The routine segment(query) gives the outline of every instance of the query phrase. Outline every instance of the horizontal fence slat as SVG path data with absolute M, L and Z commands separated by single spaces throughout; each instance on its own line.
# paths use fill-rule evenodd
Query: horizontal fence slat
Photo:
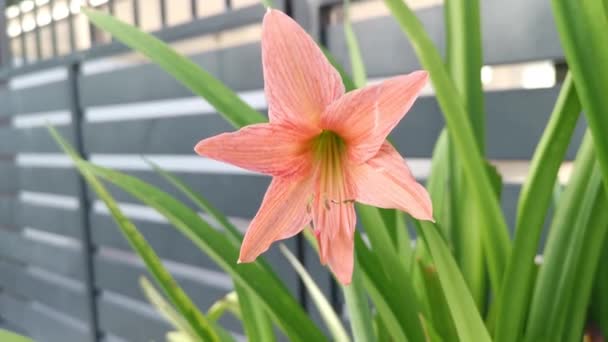
M 83 274 L 82 255 L 80 249 L 70 246 L 63 246 L 46 243 L 28 238 L 17 232 L 12 232 L 0 229 L 0 256 L 12 260 L 18 261 L 38 267 L 42 268 L 50 272 L 54 272 L 63 276 L 79 280 L 83 280 Z
M 81 319 L 88 314 L 87 304 L 84 291 L 83 285 L 67 287 L 49 280 L 39 272 L 37 273 L 20 265 L 4 261 L 0 261 L 0 272 L 3 276 L 0 279 L 0 285 L 3 288 L 20 295 L 30 300 L 39 302 L 72 317 L 76 319 Z
M 170 331 L 175 330 L 163 319 L 159 315 L 152 313 L 144 313 L 132 310 L 126 305 L 122 305 L 116 302 L 110 302 L 101 296 L 98 302 L 99 318 L 100 329 L 105 332 L 123 338 L 128 341 L 162 341 L 166 340 L 166 333 Z
M 217 115 L 203 115 L 133 121 L 94 123 L 87 123 L 85 129 L 85 142 L 88 150 L 92 153 L 112 153 L 177 154 L 194 155 L 193 147 L 200 139 L 233 129 Z M 487 132 L 488 157 L 494 159 L 530 159 L 547 122 L 559 90 L 558 86 L 553 88 L 497 91 L 486 92 Z M 395 144 L 401 152 L 410 157 L 430 157 L 437 137 L 444 123 L 441 112 L 434 97 L 421 97 L 391 135 Z M 568 158 L 573 158 L 575 149 L 569 149 Z M 582 128 L 577 131 L 576 141 L 580 140 Z
M 50 135 L 46 127 L 20 128 L 4 127 L 0 127 L 0 140 L 3 144 L 0 144 L 0 153 L 17 153 L 21 152 L 28 153 L 61 153 L 61 150 Z M 55 128 L 67 141 L 73 144 L 73 134 L 72 129 L 68 126 L 59 126 Z
M 11 101 L 11 107 L 13 115 L 22 114 L 54 111 L 61 110 L 66 110 L 70 108 L 69 99 L 69 92 L 68 81 L 62 81 L 56 82 L 25 88 L 12 90 L 9 97 Z
M 540 0 L 517 0 L 506 2 L 498 0 L 487 0 L 481 4 L 484 60 L 484 64 L 504 64 L 538 60 L 563 60 L 563 55 L 548 2 Z M 383 16 L 356 22 L 353 26 L 359 42 L 367 71 L 373 77 L 392 75 L 419 69 L 420 65 L 408 39 L 391 16 Z M 437 47 L 443 54 L 445 44 L 443 6 L 434 6 L 429 8 L 418 10 L 417 14 Z M 349 64 L 348 52 L 342 23 L 338 23 L 327 26 L 327 39 L 329 48 L 339 61 L 348 66 Z
M 148 272 L 143 265 L 122 262 L 99 255 L 95 257 L 95 271 L 96 287 L 103 291 L 108 291 L 128 297 L 141 302 L 147 302 L 139 286 L 139 280 L 141 276 L 146 276 L 152 279 Z M 196 280 L 192 274 L 188 278 L 179 275 L 173 274 L 174 277 L 180 285 L 191 297 L 197 306 L 201 308 L 207 308 L 218 299 L 231 291 L 230 282 L 215 286 L 209 284 L 217 279 L 207 277 L 201 280 Z M 222 281 L 226 281 L 226 277 L 222 277 Z
M 19 206 L 18 198 L 14 196 L 0 196 L 0 225 L 4 225 L 11 226 L 17 224 L 17 217 L 16 213 Z
M 72 168 L 33 167 L 23 166 L 19 168 L 19 186 L 20 190 L 25 191 L 38 192 L 64 195 L 77 196 L 79 193 L 79 183 L 76 170 Z
M 222 132 L 234 130 L 219 114 L 208 115 L 185 116 L 174 118 L 169 118 L 116 122 L 86 123 L 84 129 L 84 138 L 86 149 L 91 153 L 127 153 L 194 154 L 194 146 L 202 137 L 211 136 Z M 108 136 L 109 131 L 113 131 L 112 135 Z
M 65 322 L 57 318 L 53 313 L 38 306 L 34 306 L 22 299 L 3 291 L 0 295 L 0 317 L 19 327 L 36 341 L 45 342 L 70 341 L 86 341 L 88 334 L 85 327 L 75 324 Z
M 169 224 L 145 221 L 141 220 L 131 220 L 153 248 L 156 253 L 162 258 L 196 266 L 219 271 L 219 269 L 213 261 L 190 241 Z M 98 246 L 102 246 L 115 248 L 127 251 L 131 251 L 131 247 L 123 236 L 110 215 L 92 214 L 91 218 L 92 236 L 93 243 Z
M 258 175 L 216 174 L 180 173 L 174 174 L 183 181 L 193 190 L 206 198 L 225 215 L 233 217 L 251 218 L 255 215 L 270 181 L 270 177 Z M 160 176 L 151 171 L 129 171 L 128 173 L 156 186 L 186 203 L 192 203 L 187 198 Z M 112 195 L 119 201 L 142 204 L 139 200 L 109 184 Z
M 29 203 L 22 203 L 19 207 L 18 222 L 21 227 L 29 227 L 45 231 L 78 239 L 81 237 L 80 218 L 80 211 L 63 208 L 48 207 Z
M 11 106 L 10 107 L 11 96 L 11 92 L 6 86 L 2 85 L 0 87 L 0 102 L 3 106 L 0 106 L 0 118 L 12 115 Z
M 86 106 L 92 106 L 166 99 L 179 97 L 192 96 L 191 92 L 157 66 L 149 64 L 143 64 L 114 71 L 83 76 L 81 82 L 82 103 Z M 207 52 L 192 57 L 193 61 L 200 65 L 207 71 L 221 80 L 232 89 L 238 91 L 262 88 L 263 83 L 260 46 L 259 42 Z
M 18 183 L 18 176 L 17 169 L 13 161 L 0 161 L 0 194 L 7 193 L 12 193 L 16 191 Z

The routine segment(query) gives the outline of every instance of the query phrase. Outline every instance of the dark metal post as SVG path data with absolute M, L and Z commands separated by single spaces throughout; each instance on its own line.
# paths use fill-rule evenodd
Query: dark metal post
M 133 18 L 133 20 L 134 26 L 138 27 L 140 26 L 139 7 L 139 1 L 137 0 L 132 0 Z
M 196 19 L 198 16 L 198 5 L 197 0 L 191 0 L 191 13 L 192 19 Z
M 5 12 L 6 14 L 6 0 L 0 0 L 0 13 L 3 13 L 0 17 L 0 30 L 3 30 L 0 34 L 0 67 L 6 68 L 11 66 L 10 39 L 7 32 L 7 22 Z
M 24 31 L 23 20 L 23 14 L 21 10 L 20 8 L 18 17 L 20 29 L 20 33 L 19 37 L 20 37 L 22 64 L 27 64 L 28 62 L 28 57 L 25 30 Z
M 55 0 L 50 0 L 49 5 L 49 9 L 51 16 L 50 28 L 51 32 L 51 36 L 52 52 L 55 58 L 58 54 L 58 47 L 56 27 L 56 23 L 55 19 L 53 15 L 55 7 Z
M 87 184 L 83 177 L 79 175 L 79 192 L 81 237 L 84 271 L 89 311 L 89 316 L 90 342 L 96 342 L 101 341 L 102 337 L 99 328 L 97 302 L 98 292 L 95 286 L 94 257 L 96 252 L 96 248 L 92 241 L 90 216 L 91 204 L 89 200 Z M 72 125 L 75 139 L 74 144 L 77 151 L 83 158 L 88 159 L 84 145 L 83 130 L 83 113 L 81 99 L 79 92 L 80 87 L 79 80 L 80 67 L 79 63 L 74 63 L 68 66 L 68 85 L 70 88 L 70 106 Z
M 230 0 L 225 0 L 225 4 L 226 10 L 232 9 L 232 1 Z
M 36 52 L 37 61 L 42 59 L 42 45 L 41 38 L 40 27 L 38 23 L 38 12 L 39 14 L 38 7 L 36 1 L 33 1 L 34 7 L 33 11 L 35 27 L 34 32 L 35 36 Z
M 165 0 L 159 0 L 160 11 L 161 21 L 161 27 L 163 27 L 163 28 L 167 26 L 167 5 Z

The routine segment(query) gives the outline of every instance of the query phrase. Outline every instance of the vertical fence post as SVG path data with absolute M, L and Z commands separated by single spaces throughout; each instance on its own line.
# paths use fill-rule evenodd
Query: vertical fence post
M 6 8 L 6 0 L 0 0 L 0 36 L 0 68 L 5 68 L 10 67 L 11 63 L 10 42 L 10 37 L 8 36 L 7 29 Z
M 98 292 L 95 285 L 94 256 L 96 252 L 96 248 L 92 241 L 90 217 L 91 204 L 89 198 L 88 188 L 86 182 L 83 177 L 79 174 L 78 189 L 79 187 L 78 197 L 80 208 L 81 241 L 82 245 L 83 262 L 85 282 L 89 315 L 88 319 L 90 332 L 90 342 L 96 342 L 100 341 L 102 337 L 99 329 L 98 312 L 97 306 L 98 300 Z M 68 86 L 70 90 L 71 121 L 74 135 L 74 146 L 80 155 L 84 158 L 88 158 L 84 145 L 83 132 L 83 109 L 81 104 L 79 75 L 80 71 L 80 62 L 74 62 L 68 66 Z
M 285 0 L 285 11 L 295 20 L 318 42 L 322 45 L 326 45 L 325 26 L 323 7 L 321 0 Z M 337 312 L 341 312 L 340 295 L 338 285 L 329 273 L 328 278 L 330 302 Z M 311 257 L 306 255 L 313 250 L 307 246 L 301 235 L 298 235 L 298 256 L 304 264 Z M 306 300 L 306 294 L 299 294 Z

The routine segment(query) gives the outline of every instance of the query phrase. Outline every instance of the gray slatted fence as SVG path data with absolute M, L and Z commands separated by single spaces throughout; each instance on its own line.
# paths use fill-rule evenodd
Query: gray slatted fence
M 162 340 L 169 326 L 146 304 L 136 281 L 146 270 L 134 255 L 100 202 L 83 186 L 76 173 L 45 130 L 47 120 L 73 143 L 79 142 L 90 160 L 127 171 L 184 199 L 141 161 L 141 154 L 173 171 L 244 228 L 255 213 L 268 183 L 269 178 L 194 156 L 192 149 L 197 140 L 231 129 L 204 100 L 198 99 L 159 68 L 130 57 L 120 57 L 128 51 L 117 44 L 92 47 L 86 55 L 75 54 L 14 69 L 7 67 L 2 73 L 5 83 L 0 88 L 0 314 L 3 326 L 27 334 L 40 341 L 137 341 Z M 485 64 L 494 65 L 544 60 L 560 65 L 564 62 L 547 1 L 539 0 L 482 0 Z M 491 90 L 486 93 L 487 125 L 487 156 L 505 162 L 529 159 L 547 121 L 559 89 L 559 84 L 547 88 Z M 204 309 L 232 289 L 230 278 L 158 215 L 118 189 L 111 188 L 113 194 L 198 305 Z M 355 21 L 354 25 L 371 79 L 378 79 L 412 71 L 420 67 L 410 45 L 392 18 L 384 14 Z M 257 109 L 265 111 L 259 41 L 254 40 L 195 54 L 191 57 L 232 88 Z M 423 180 L 428 173 L 428 159 L 444 121 L 432 93 L 422 97 L 392 135 L 397 148 L 413 160 L 415 174 Z M 337 0 L 276 2 L 329 48 L 345 66 L 349 64 Z M 258 28 L 265 10 L 255 4 L 160 31 L 159 36 L 171 42 L 246 27 Z M 298 238 L 286 242 L 300 257 L 338 307 L 341 299 L 324 268 Z M 444 45 L 442 7 L 438 5 L 417 11 L 438 46 Z M 266 256 L 304 305 L 307 299 L 294 273 L 275 249 Z M 503 207 L 512 223 L 521 180 L 509 180 L 503 191 Z M 223 323 L 237 335 L 243 332 L 237 321 L 227 318 Z M 582 122 L 567 157 L 572 158 L 585 126 Z

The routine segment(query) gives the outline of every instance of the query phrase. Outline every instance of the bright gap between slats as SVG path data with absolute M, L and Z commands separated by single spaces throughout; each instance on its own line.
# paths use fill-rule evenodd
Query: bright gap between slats
M 152 169 L 142 157 L 144 157 L 170 172 L 210 174 L 245 175 L 261 175 L 235 166 L 194 155 L 190 156 L 178 155 L 160 155 L 156 154 L 146 155 L 124 154 L 92 154 L 90 160 L 98 165 L 110 168 L 127 171 L 151 171 Z M 57 168 L 72 168 L 71 160 L 67 156 L 60 154 L 31 154 L 24 153 L 16 155 L 17 166 L 24 167 Z M 505 184 L 522 184 L 527 176 L 530 166 L 530 161 L 524 160 L 491 160 L 490 162 L 498 168 Z M 425 179 L 430 175 L 431 159 L 427 158 L 407 158 L 408 165 L 417 179 Z M 566 184 L 570 176 L 573 162 L 567 161 L 562 163 L 558 176 L 560 184 Z
M 163 263 L 174 276 L 189 279 L 208 286 L 227 290 L 233 289 L 231 278 L 224 273 L 217 271 L 170 260 L 163 259 Z M 132 252 L 105 246 L 99 246 L 98 255 L 112 262 L 138 267 L 143 271 L 146 267 L 140 257 Z M 201 251 L 201 255 L 205 252 Z

